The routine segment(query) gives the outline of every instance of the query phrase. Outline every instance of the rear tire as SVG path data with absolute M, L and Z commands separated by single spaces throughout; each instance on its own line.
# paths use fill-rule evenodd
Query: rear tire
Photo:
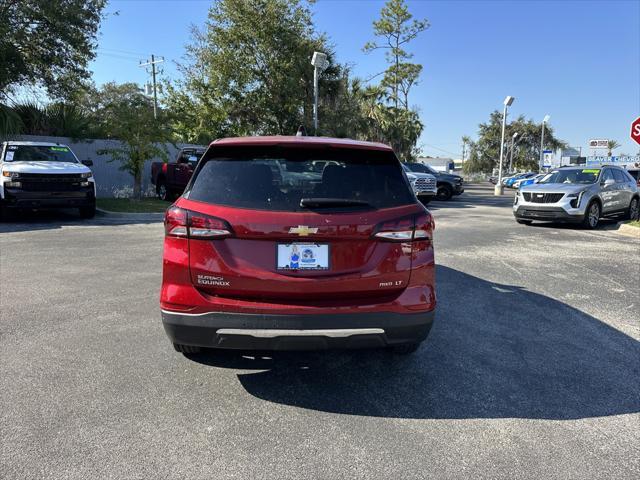
M 414 342 L 412 343 L 407 343 L 388 347 L 388 350 L 394 354 L 401 355 L 405 355 L 413 353 L 417 351 L 421 344 L 420 342 Z
M 631 201 L 629 208 L 626 215 L 626 219 L 631 220 L 638 220 L 640 217 L 640 200 L 636 197 L 634 197 Z
M 81 207 L 80 206 L 79 211 L 81 218 L 86 219 L 90 219 L 95 217 L 96 211 L 96 207 L 95 202 L 93 205 L 86 207 Z
M 185 354 L 191 354 L 200 353 L 201 351 L 201 347 L 195 346 L 185 345 L 174 343 L 173 342 L 174 349 L 178 352 Z
M 531 220 L 517 219 L 516 218 L 516 222 L 519 224 L 527 225 L 531 225 L 532 223 L 532 221 Z
M 599 223 L 601 213 L 601 209 L 599 203 L 595 201 L 592 201 L 587 208 L 582 222 L 582 226 L 587 229 L 596 229 Z
M 440 201 L 446 201 L 450 200 L 453 194 L 453 190 L 450 186 L 445 184 L 438 187 L 437 192 L 436 199 Z

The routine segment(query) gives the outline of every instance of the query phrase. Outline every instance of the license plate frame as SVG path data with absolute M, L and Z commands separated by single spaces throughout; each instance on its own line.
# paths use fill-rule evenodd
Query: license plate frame
M 276 244 L 275 260 L 277 271 L 330 271 L 330 245 L 326 243 L 306 242 L 296 242 L 284 243 L 280 242 Z M 298 254 L 297 262 L 293 254 L 294 246 Z

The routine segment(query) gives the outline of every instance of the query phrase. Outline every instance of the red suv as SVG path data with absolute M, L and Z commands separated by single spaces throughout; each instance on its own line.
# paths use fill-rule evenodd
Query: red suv
M 197 353 L 202 347 L 261 350 L 298 350 L 332 348 L 389 347 L 401 353 L 413 352 L 426 337 L 432 325 L 436 302 L 432 234 L 434 226 L 432 217 L 414 195 L 392 148 L 381 144 L 339 139 L 308 137 L 255 137 L 220 139 L 211 144 L 199 162 L 183 195 L 166 211 L 162 286 L 160 302 L 164 327 L 177 352 Z

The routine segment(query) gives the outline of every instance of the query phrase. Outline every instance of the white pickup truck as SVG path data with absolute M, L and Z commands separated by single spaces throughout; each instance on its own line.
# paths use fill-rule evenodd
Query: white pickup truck
M 80 162 L 68 146 L 55 143 L 19 141 L 8 141 L 0 144 L 0 217 L 9 210 L 63 208 L 78 208 L 82 218 L 91 218 L 95 215 L 96 207 L 95 183 L 92 172 L 88 167 L 92 165 L 91 161 Z

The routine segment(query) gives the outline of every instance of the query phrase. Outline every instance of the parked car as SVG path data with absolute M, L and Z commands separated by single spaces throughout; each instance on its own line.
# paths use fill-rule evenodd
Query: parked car
M 212 143 L 201 159 L 183 195 L 166 211 L 162 286 L 160 298 L 163 325 L 177 352 L 196 353 L 203 347 L 260 350 L 386 347 L 405 353 L 415 350 L 431 329 L 436 305 L 432 215 L 415 197 L 391 148 L 382 144 L 330 138 L 287 136 L 220 139 Z M 334 161 L 323 168 L 320 182 L 299 183 L 299 177 L 291 181 L 288 171 L 312 171 L 314 160 Z M 274 165 L 284 174 L 279 184 L 273 177 Z
M 463 179 L 461 176 L 438 171 L 428 165 L 418 162 L 406 163 L 406 166 L 414 173 L 420 173 L 431 174 L 436 178 L 437 184 L 437 192 L 436 199 L 438 200 L 445 201 L 450 199 L 454 196 L 460 195 L 464 192 Z
M 427 173 L 412 172 L 403 162 L 402 167 L 416 196 L 425 204 L 428 204 L 437 194 L 437 182 L 435 176 Z
M 158 198 L 166 201 L 170 201 L 183 192 L 191 177 L 198 161 L 205 152 L 205 147 L 185 147 L 179 151 L 174 162 L 153 162 L 151 166 L 151 181 L 155 188 Z
M 0 213 L 3 217 L 9 210 L 30 209 L 77 208 L 82 218 L 91 218 L 95 216 L 96 208 L 96 193 L 94 175 L 88 167 L 93 165 L 91 160 L 80 162 L 71 149 L 66 145 L 56 143 L 17 141 L 8 141 L 0 144 L 0 169 L 2 173 L 0 180 Z
M 513 188 L 517 189 L 527 185 L 537 183 L 548 174 L 544 173 L 541 173 L 543 174 L 539 174 L 529 177 L 527 177 L 521 178 L 513 182 Z
M 517 188 L 514 183 L 520 180 L 531 178 L 537 175 L 537 172 L 525 172 L 527 173 L 523 173 L 512 176 L 504 180 L 503 185 L 504 185 L 509 188 Z
M 518 191 L 514 201 L 513 212 L 518 223 L 529 224 L 534 220 L 579 223 L 588 228 L 597 228 L 600 217 L 607 216 L 623 215 L 631 219 L 638 219 L 640 197 L 635 179 L 622 168 L 613 166 L 595 168 L 565 167 L 554 170 L 539 183 L 525 186 Z

